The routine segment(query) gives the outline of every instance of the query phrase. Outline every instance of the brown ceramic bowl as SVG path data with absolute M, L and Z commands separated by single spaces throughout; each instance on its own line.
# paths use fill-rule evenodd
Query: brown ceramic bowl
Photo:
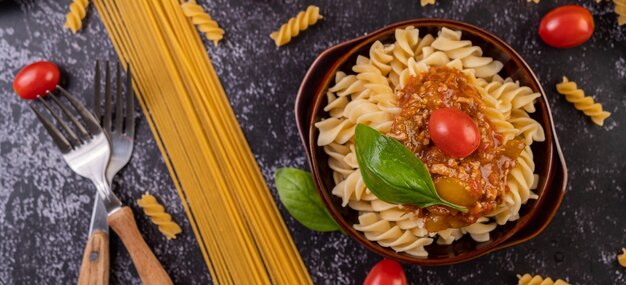
M 525 61 L 506 43 L 492 34 L 469 24 L 450 20 L 438 19 L 417 19 L 391 25 L 369 34 L 343 43 L 327 49 L 317 58 L 308 71 L 300 87 L 296 101 L 295 111 L 298 129 L 305 148 L 310 167 L 319 192 L 330 213 L 346 233 L 370 250 L 383 256 L 407 263 L 422 265 L 447 265 L 467 261 L 496 250 L 524 242 L 536 236 L 546 227 L 558 209 L 566 189 L 567 173 L 563 156 L 555 132 L 551 114 L 545 94 L 538 80 Z M 434 34 L 443 27 L 463 31 L 463 39 L 468 39 L 483 49 L 485 55 L 499 60 L 505 65 L 500 75 L 512 78 L 542 94 L 536 103 L 537 111 L 530 115 L 545 128 L 546 142 L 537 142 L 532 145 L 536 167 L 536 172 L 540 177 L 537 192 L 540 198 L 530 201 L 520 209 L 520 219 L 498 227 L 492 232 L 490 241 L 480 243 L 473 240 L 467 235 L 450 245 L 430 245 L 426 247 L 430 255 L 426 258 L 421 258 L 402 253 L 381 246 L 377 243 L 366 239 L 363 233 L 356 231 L 352 225 L 358 223 L 358 212 L 341 205 L 341 199 L 331 194 L 334 185 L 332 171 L 328 166 L 328 157 L 321 147 L 317 147 L 316 142 L 318 131 L 313 125 L 326 115 L 323 110 L 326 90 L 333 82 L 335 71 L 342 70 L 349 73 L 358 55 L 368 55 L 369 46 L 378 39 L 385 43 L 392 41 L 395 29 L 413 25 L 419 29 L 421 35 L 428 33 Z

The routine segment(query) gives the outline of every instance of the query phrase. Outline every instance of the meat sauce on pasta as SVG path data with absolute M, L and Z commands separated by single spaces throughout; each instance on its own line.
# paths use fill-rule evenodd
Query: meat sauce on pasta
M 421 209 L 408 207 L 409 211 L 414 212 L 425 219 L 425 227 L 430 233 L 450 228 L 459 228 L 476 222 L 478 218 L 494 210 L 508 188 L 506 181 L 509 172 L 515 165 L 516 159 L 525 146 L 522 140 L 510 140 L 505 144 L 501 134 L 496 131 L 485 114 L 485 105 L 479 92 L 469 81 L 469 77 L 459 70 L 443 66 L 441 67 L 432 67 L 427 71 L 409 79 L 404 89 L 400 90 L 398 105 L 402 110 L 395 118 L 388 135 L 397 139 L 421 159 L 428 168 L 440 197 L 454 199 L 453 203 L 467 206 L 468 212 L 462 213 L 447 207 L 437 205 Z M 480 147 L 469 156 L 464 158 L 453 158 L 446 155 L 432 143 L 428 128 L 428 124 L 431 112 L 443 108 L 454 108 L 465 112 L 474 120 L 480 132 L 481 138 Z

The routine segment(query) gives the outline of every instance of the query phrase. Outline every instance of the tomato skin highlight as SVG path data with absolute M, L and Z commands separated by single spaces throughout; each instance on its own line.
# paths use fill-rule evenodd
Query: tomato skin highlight
M 435 145 L 445 154 L 454 158 L 461 158 L 469 156 L 472 153 L 480 146 L 480 133 L 476 124 L 468 114 L 460 110 L 451 108 L 442 108 L 432 112 L 429 121 L 429 130 L 430 136 Z
M 363 284 L 364 285 L 406 285 L 407 281 L 406 277 L 401 265 L 397 262 L 393 260 L 385 258 L 377 263 L 368 274 Z
M 48 91 L 53 92 L 60 81 L 60 70 L 54 63 L 46 61 L 39 61 L 28 65 L 21 70 L 16 76 L 13 82 L 13 90 L 22 98 L 28 100 L 33 100 L 40 96 L 45 96 Z
M 542 18 L 538 32 L 543 41 L 550 46 L 557 48 L 571 48 L 582 44 L 588 40 L 592 35 L 594 31 L 594 22 L 592 14 L 586 8 L 576 5 L 566 5 L 557 8 L 549 12 Z

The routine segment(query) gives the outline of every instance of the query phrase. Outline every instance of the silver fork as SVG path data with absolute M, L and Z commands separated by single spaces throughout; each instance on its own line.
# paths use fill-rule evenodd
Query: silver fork
M 36 102 L 41 103 L 48 112 L 61 127 L 60 129 L 32 103 L 30 106 L 59 149 L 70 168 L 80 175 L 91 180 L 96 186 L 100 198 L 108 215 L 107 221 L 120 238 L 127 249 L 143 283 L 148 284 L 173 284 L 171 280 L 142 237 L 130 208 L 123 206 L 118 198 L 111 192 L 110 185 L 106 178 L 106 169 L 111 156 L 111 146 L 105 133 L 91 113 L 63 88 L 56 86 L 61 95 L 59 99 L 53 92 L 47 92 L 47 97 L 38 97 Z M 64 97 L 80 116 L 78 120 L 62 101 Z M 94 273 L 94 278 L 90 278 L 90 284 L 102 284 L 103 280 L 98 280 Z M 53 110 L 53 104 L 61 110 L 61 116 Z M 81 118 L 84 124 L 79 121 Z M 72 124 L 67 123 L 68 119 Z
M 100 74 L 101 70 L 99 62 L 96 61 L 94 81 L 94 94 L 93 109 L 95 116 L 108 135 L 111 145 L 111 157 L 106 172 L 106 180 L 111 186 L 114 177 L 129 161 L 133 151 L 135 127 L 134 120 L 134 98 L 132 86 L 132 78 L 129 67 L 126 73 L 125 88 L 126 86 L 125 99 L 122 99 L 122 92 L 121 65 L 117 64 L 115 79 L 116 83 L 115 121 L 112 125 L 111 93 L 113 88 L 111 80 L 109 62 L 106 62 L 105 73 L 105 111 L 103 120 L 101 122 L 100 109 L 101 102 L 100 95 Z M 91 279 L 103 280 L 102 285 L 108 284 L 109 272 L 109 261 L 108 248 L 109 240 L 107 218 L 107 213 L 99 195 L 95 195 L 94 204 L 89 231 L 89 237 L 84 251 L 78 285 L 89 284 Z M 124 105 L 126 106 L 124 114 Z

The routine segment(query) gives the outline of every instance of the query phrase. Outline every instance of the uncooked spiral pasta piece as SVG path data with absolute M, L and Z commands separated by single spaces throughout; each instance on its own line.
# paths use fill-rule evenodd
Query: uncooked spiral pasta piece
M 195 0 L 190 0 L 180 5 L 184 14 L 189 18 L 190 18 L 193 24 L 197 25 L 198 29 L 205 34 L 205 35 L 209 40 L 213 41 L 214 45 L 217 46 L 218 42 L 222 39 L 224 34 L 224 30 L 219 27 L 218 23 L 211 18 L 209 14 L 205 12 L 201 6 L 197 4 Z
M 570 284 L 565 281 L 560 279 L 558 279 L 554 281 L 550 278 L 543 278 L 542 276 L 538 275 L 533 276 L 529 274 L 525 274 L 523 275 L 517 275 L 518 279 L 518 285 L 568 285 Z
M 420 0 L 420 3 L 422 7 L 430 4 L 431 5 L 435 4 L 436 0 Z
M 618 263 L 623 267 L 626 267 L 626 248 L 622 248 L 623 253 L 622 254 L 617 256 Z
M 603 110 L 602 105 L 594 102 L 593 98 L 589 96 L 585 96 L 584 90 L 577 88 L 577 84 L 574 82 L 570 82 L 567 77 L 563 76 L 563 82 L 556 85 L 556 87 L 558 92 L 566 97 L 566 100 L 574 104 L 575 108 L 581 111 L 586 115 L 589 116 L 594 123 L 602 127 L 604 120 L 610 116 L 609 112 Z
M 270 36 L 274 41 L 277 46 L 281 46 L 291 41 L 292 38 L 297 36 L 300 32 L 305 30 L 309 27 L 317 23 L 319 19 L 323 18 L 319 12 L 319 7 L 313 5 L 309 5 L 306 10 L 298 13 L 296 17 L 291 18 L 287 23 L 282 25 L 278 31 L 273 32 Z
M 526 0 L 529 2 L 539 3 L 541 1 L 539 0 Z
M 620 26 L 626 24 L 626 0 L 613 0 L 615 7 L 615 12 L 618 16 L 618 23 Z
M 66 21 L 64 24 L 63 28 L 69 28 L 72 33 L 75 33 L 82 28 L 82 21 L 86 15 L 88 6 L 89 4 L 89 0 L 74 0 L 69 6 L 69 11 L 66 15 Z
M 162 205 L 157 201 L 155 197 L 149 194 L 143 194 L 141 199 L 137 200 L 137 204 L 143 209 L 144 213 L 150 217 L 153 223 L 157 225 L 160 232 L 164 234 L 168 239 L 175 239 L 177 234 L 182 232 L 180 226 L 173 221 L 171 216 L 167 213 Z

